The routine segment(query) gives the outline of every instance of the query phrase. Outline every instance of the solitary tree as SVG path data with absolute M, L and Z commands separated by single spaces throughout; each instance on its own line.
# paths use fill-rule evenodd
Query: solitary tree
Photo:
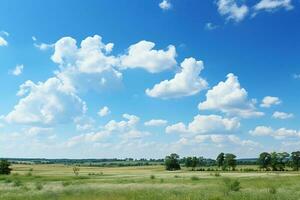
M 226 153 L 228 154 L 225 154 L 224 165 L 226 169 L 227 167 L 230 168 L 234 171 L 236 167 L 237 164 L 236 159 L 236 155 L 230 153 Z
M 268 153 L 266 152 L 264 152 L 260 154 L 258 161 L 259 167 L 262 169 L 269 170 L 269 167 L 271 163 L 271 155 Z
M 291 164 L 292 168 L 296 171 L 298 171 L 300 167 L 300 151 L 295 151 L 297 152 L 292 152 L 291 155 Z
M 217 165 L 220 169 L 221 166 L 223 169 L 224 164 L 224 161 L 225 157 L 224 159 L 225 154 L 223 152 L 219 154 L 216 159 Z
M 10 163 L 6 160 L 1 160 L 0 163 L 0 175 L 8 175 L 10 174 L 12 169 L 10 167 Z
M 180 170 L 181 168 L 180 169 L 179 159 L 179 155 L 178 155 L 174 153 L 169 156 L 166 156 L 165 160 L 165 164 L 166 170 L 174 171 L 175 170 Z
M 80 168 L 76 166 L 74 168 L 73 166 L 73 171 L 76 176 L 80 175 L 79 174 Z

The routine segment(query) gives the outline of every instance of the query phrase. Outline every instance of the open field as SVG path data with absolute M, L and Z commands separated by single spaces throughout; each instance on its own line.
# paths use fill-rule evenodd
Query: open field
M 74 175 L 72 166 L 58 165 L 14 165 L 12 175 L 6 176 L 0 176 L 0 199 L 28 200 L 31 199 L 79 199 L 100 200 L 104 199 L 113 200 L 142 199 L 191 200 L 206 199 L 210 200 L 225 199 L 276 199 L 280 200 L 285 199 L 296 200 L 300 199 L 300 174 L 293 172 L 280 172 L 276 173 L 270 172 L 220 172 L 220 174 L 213 172 L 204 172 L 183 170 L 174 172 L 166 172 L 162 166 L 133 167 L 111 168 L 89 167 L 81 167 L 78 178 Z M 229 185 L 234 180 L 239 180 L 241 189 L 238 191 L 232 191 Z

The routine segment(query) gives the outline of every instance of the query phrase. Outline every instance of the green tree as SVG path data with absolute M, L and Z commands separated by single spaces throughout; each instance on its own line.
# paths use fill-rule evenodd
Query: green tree
M 237 164 L 236 159 L 236 155 L 230 153 L 226 153 L 228 154 L 225 154 L 224 165 L 226 170 L 227 167 L 232 169 L 234 171 L 236 167 Z
M 180 170 L 181 168 L 179 162 L 179 155 L 178 155 L 174 153 L 169 156 L 166 156 L 165 160 L 165 164 L 166 170 L 174 171 L 175 170 Z
M 272 169 L 272 171 L 277 171 L 278 169 L 278 154 L 275 152 L 273 152 L 269 155 L 271 155 L 271 160 L 270 164 Z
M 271 165 L 271 154 L 267 153 L 268 152 L 265 152 L 261 153 L 258 159 L 258 163 L 260 168 L 262 169 L 269 170 L 269 166 Z
M 193 157 L 192 160 L 192 166 L 191 166 L 193 170 L 199 165 L 199 159 L 197 157 Z
M 12 169 L 10 167 L 11 164 L 6 160 L 1 160 L 0 163 L 0 175 L 8 175 L 10 174 Z
M 216 159 L 217 165 L 220 169 L 221 166 L 223 169 L 224 163 L 225 155 L 223 152 L 219 154 Z
M 300 167 L 300 151 L 295 151 L 297 152 L 292 152 L 291 155 L 291 165 L 293 169 L 293 170 L 298 171 Z
M 185 163 L 185 165 L 187 168 L 192 167 L 192 157 L 188 157 L 184 159 Z
M 281 152 L 283 153 L 278 153 L 278 157 L 277 155 L 278 161 L 278 168 L 280 171 L 284 171 L 285 168 L 289 160 L 289 155 L 290 157 L 289 153 L 285 152 Z

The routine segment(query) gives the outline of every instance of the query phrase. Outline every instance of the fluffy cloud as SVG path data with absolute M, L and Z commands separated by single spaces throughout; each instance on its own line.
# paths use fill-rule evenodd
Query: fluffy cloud
M 145 126 L 163 126 L 167 124 L 169 122 L 167 120 L 157 119 L 153 119 L 151 120 L 150 120 L 144 123 Z
M 295 130 L 291 129 L 282 128 L 275 130 L 270 127 L 263 126 L 259 126 L 254 129 L 255 130 L 251 130 L 248 132 L 252 135 L 257 136 L 271 136 L 277 139 L 283 139 L 287 137 L 300 137 L 300 131 Z
M 206 81 L 199 76 L 201 72 L 204 67 L 202 61 L 197 61 L 193 58 L 186 58 L 181 64 L 181 71 L 175 74 L 174 78 L 170 80 L 165 80 L 156 85 L 151 89 L 146 89 L 146 94 L 151 97 L 166 99 L 171 98 L 175 98 L 194 95 L 202 90 L 207 88 L 208 84 Z
M 163 10 L 167 10 L 171 9 L 172 5 L 169 0 L 163 0 L 163 1 L 159 3 L 159 7 Z
M 227 20 L 233 20 L 236 22 L 238 22 L 244 19 L 248 13 L 249 11 L 248 7 L 245 5 L 243 5 L 239 6 L 236 2 L 236 0 L 218 0 L 217 3 L 219 13 L 227 18 Z
M 140 118 L 134 115 L 124 114 L 122 115 L 125 120 L 118 121 L 112 120 L 103 126 L 100 130 L 91 132 L 88 133 L 75 136 L 69 139 L 66 144 L 68 146 L 72 146 L 76 145 L 80 143 L 84 143 L 99 142 L 107 138 L 113 134 L 117 134 L 123 141 L 126 141 L 132 139 L 138 139 L 149 135 L 151 133 L 144 131 L 142 131 L 137 128 L 137 126 L 140 120 Z
M 272 116 L 273 118 L 278 119 L 287 119 L 292 118 L 295 116 L 291 113 L 287 113 L 283 112 L 275 111 Z
M 181 122 L 176 124 L 171 125 L 166 127 L 166 133 L 174 133 L 194 135 L 201 134 L 221 134 L 231 132 L 237 130 L 240 126 L 240 125 L 239 121 L 235 118 L 224 118 L 220 116 L 216 115 L 198 115 L 196 116 L 195 116 L 193 121 L 188 124 L 188 126 Z
M 261 107 L 268 108 L 272 106 L 273 105 L 277 105 L 281 104 L 281 100 L 277 97 L 268 96 L 264 97 L 261 104 L 260 105 Z
M 107 106 L 105 106 L 99 110 L 98 115 L 101 117 L 108 116 L 106 115 L 110 114 L 110 112 L 111 112 Z
M 295 79 L 300 79 L 300 74 L 294 74 L 293 77 Z
M 142 68 L 152 73 L 156 73 L 172 68 L 177 64 L 175 59 L 176 55 L 176 51 L 174 46 L 170 45 L 166 51 L 164 50 L 154 50 L 155 45 L 153 42 L 145 41 L 141 41 L 137 43 L 130 46 L 128 50 L 128 54 L 126 55 L 121 56 L 121 64 L 122 68 Z
M 201 110 L 213 110 L 220 111 L 229 115 L 238 116 L 245 118 L 262 116 L 264 113 L 256 111 L 255 102 L 254 100 L 249 100 L 247 92 L 243 87 L 242 89 L 238 80 L 238 77 L 233 74 L 228 74 L 225 82 L 222 81 L 220 82 L 210 90 L 207 92 L 205 101 L 200 103 L 197 107 Z
M 71 92 L 65 91 L 63 88 L 63 83 L 59 79 L 54 77 L 49 79 L 43 83 L 39 82 L 37 85 L 31 81 L 27 81 L 21 85 L 19 90 L 18 95 L 23 97 L 9 114 L 4 118 L 9 122 L 13 122 L 25 124 L 43 124 L 66 123 L 71 122 L 76 116 L 81 115 L 85 113 L 87 108 L 85 102 L 80 99 L 77 95 Z
M 22 74 L 24 67 L 24 65 L 17 65 L 14 70 L 13 69 L 11 73 L 15 76 L 18 76 Z
M 269 11 L 273 11 L 278 9 L 283 8 L 287 10 L 289 10 L 293 9 L 292 1 L 290 0 L 262 0 L 254 6 L 254 9 L 257 11 L 264 10 Z
M 194 140 L 198 143 L 203 143 L 209 141 L 218 144 L 226 143 L 244 146 L 256 146 L 260 145 L 258 143 L 251 140 L 243 140 L 238 137 L 234 135 L 218 135 L 212 134 L 214 135 L 199 135 L 195 136 Z

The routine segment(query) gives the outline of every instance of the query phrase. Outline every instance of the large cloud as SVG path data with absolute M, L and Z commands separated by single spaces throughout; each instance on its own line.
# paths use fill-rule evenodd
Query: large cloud
M 264 113 L 256 111 L 255 102 L 254 100 L 249 100 L 247 92 L 243 87 L 242 89 L 238 80 L 238 77 L 233 74 L 228 74 L 225 82 L 222 81 L 220 82 L 210 90 L 206 93 L 206 100 L 198 105 L 199 110 L 213 110 L 220 111 L 229 115 L 244 117 L 245 118 L 262 116 Z
M 164 50 L 158 50 L 152 49 L 155 47 L 155 43 L 144 40 L 130 46 L 128 50 L 128 54 L 126 55 L 121 56 L 121 64 L 122 68 L 142 68 L 152 73 L 157 73 L 167 69 L 173 68 L 177 63 L 175 59 L 176 55 L 176 50 L 174 46 L 170 45 L 166 51 Z
M 7 122 L 12 122 L 28 124 L 34 123 L 39 124 L 43 124 L 66 123 L 72 121 L 75 117 L 79 115 L 84 114 L 87 108 L 85 102 L 80 99 L 77 95 L 71 92 L 64 90 L 62 81 L 57 78 L 53 77 L 44 82 L 45 83 L 40 82 L 36 84 L 31 81 L 28 81 L 21 85 L 19 90 L 18 95 L 23 97 L 14 108 L 6 117 Z
M 208 84 L 206 81 L 199 76 L 201 72 L 204 67 L 202 61 L 197 61 L 193 58 L 186 58 L 181 64 L 181 71 L 176 74 L 173 79 L 169 80 L 165 80 L 156 85 L 151 89 L 146 89 L 146 94 L 151 97 L 166 99 L 171 98 L 176 98 L 184 96 L 190 96 L 196 94 L 202 90 L 207 88 Z

